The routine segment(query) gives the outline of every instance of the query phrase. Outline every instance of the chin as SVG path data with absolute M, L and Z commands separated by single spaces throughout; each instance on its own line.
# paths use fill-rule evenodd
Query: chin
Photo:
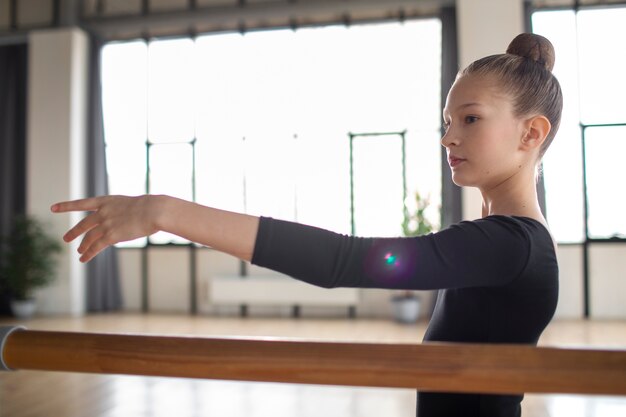
M 452 176 L 452 180 L 454 184 L 460 187 L 473 187 L 480 188 L 481 184 L 482 184 L 481 181 L 480 181 L 475 178 L 470 178 L 464 177 L 461 175 L 456 174 L 456 176 L 453 172 Z
M 469 186 L 473 186 L 473 184 L 465 178 L 463 178 L 463 176 L 456 174 L 453 171 L 452 176 L 452 180 L 454 184 L 460 187 Z

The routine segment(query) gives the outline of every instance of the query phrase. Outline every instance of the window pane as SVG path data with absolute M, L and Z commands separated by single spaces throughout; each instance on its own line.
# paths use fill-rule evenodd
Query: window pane
M 260 215 L 270 212 L 275 217 L 287 220 L 295 220 L 296 202 L 295 197 L 297 157 L 295 153 L 295 138 L 277 134 L 267 134 L 265 135 L 257 135 L 251 138 L 246 137 L 244 144 L 244 164 L 246 212 L 251 214 Z
M 145 143 L 129 143 L 127 144 L 109 144 L 106 149 L 107 165 L 107 169 L 109 180 L 109 191 L 111 194 L 134 195 L 144 194 L 146 191 L 146 147 Z
M 154 142 L 187 142 L 194 138 L 194 110 L 196 106 L 194 94 L 194 45 L 190 39 L 179 39 L 173 40 L 151 42 L 149 47 L 148 120 L 149 141 Z
M 321 126 L 318 130 L 307 131 L 299 135 L 295 144 L 300 157 L 296 172 L 298 176 L 296 194 L 297 204 L 297 220 L 304 223 L 314 225 L 345 234 L 350 234 L 351 230 L 350 215 L 349 150 L 349 142 L 347 133 L 335 130 L 331 131 L 324 130 Z
M 610 127 L 587 128 L 585 134 L 588 207 L 588 225 L 590 238 L 604 238 L 617 237 L 626 238 L 626 219 L 623 215 L 626 211 L 626 196 L 621 190 L 619 179 L 624 177 L 623 170 L 623 159 L 626 152 L 626 126 Z
M 105 140 L 109 145 L 128 144 L 143 144 L 146 140 L 147 58 L 147 48 L 145 42 L 112 43 L 107 45 L 102 49 L 102 95 L 105 132 Z
M 440 124 L 441 21 L 433 19 L 408 22 L 404 24 L 390 23 L 357 26 L 349 28 L 341 27 L 302 29 L 297 32 L 296 41 L 301 80 L 293 84 L 301 99 L 297 102 L 301 109 L 293 115 L 298 121 L 298 125 L 312 128 L 322 120 L 325 127 L 355 132 L 396 131 L 416 127 L 437 129 Z M 426 38 L 430 42 L 420 42 Z M 433 65 L 424 65 L 425 61 Z
M 532 17 L 533 31 L 548 38 L 555 48 L 556 58 L 553 72 L 561 86 L 564 98 L 562 117 L 559 130 L 543 159 L 543 170 L 546 198 L 547 220 L 554 235 L 559 243 L 584 241 L 584 224 L 582 156 L 579 109 L 578 53 L 576 43 L 576 27 L 575 14 L 572 10 L 534 13 Z
M 400 136 L 392 136 L 368 137 L 354 137 L 353 142 L 354 208 L 355 230 L 355 235 L 364 236 L 376 236 L 389 237 L 402 235 L 403 207 L 404 198 L 403 189 L 402 154 L 402 142 Z
M 343 94 L 348 101 L 348 107 L 335 107 L 341 122 L 353 132 L 396 131 L 416 126 L 435 129 L 440 125 L 440 107 L 434 104 L 439 103 L 440 89 L 440 24 L 438 20 L 430 20 L 422 22 L 411 22 L 404 25 L 393 23 L 360 26 L 346 30 L 346 39 L 342 49 L 337 49 L 337 54 L 342 56 L 345 63 L 343 88 L 339 87 L 338 91 L 340 98 Z M 430 42 L 419 42 L 428 38 Z M 429 61 L 434 65 L 423 65 Z
M 191 144 L 155 144 L 150 146 L 150 187 L 149 192 L 152 194 L 167 194 L 176 197 L 188 200 L 192 200 L 193 148 Z
M 240 84 L 252 69 L 245 65 L 246 55 L 245 43 L 249 37 L 238 34 L 216 34 L 198 37 L 196 41 L 196 53 L 198 69 L 195 87 L 198 96 L 197 117 L 197 136 L 199 140 L 221 138 L 227 136 L 234 136 L 239 139 L 243 136 L 245 113 L 240 106 L 247 101 L 247 90 Z
M 294 135 L 295 127 L 292 114 L 298 111 L 294 96 L 294 84 L 299 77 L 295 77 L 300 69 L 297 64 L 300 54 L 294 54 L 294 32 L 290 30 L 260 31 L 246 36 L 242 64 L 247 70 L 244 76 L 236 81 L 244 99 L 238 102 L 239 113 L 245 117 L 245 123 L 239 127 L 245 137 L 251 137 L 268 132 L 288 134 Z
M 595 10 L 584 10 L 579 12 L 578 16 L 581 84 L 581 110 L 582 122 L 586 124 L 613 123 L 617 120 L 626 122 L 626 108 L 623 104 L 623 99 L 626 95 L 626 50 L 624 43 L 626 36 L 626 8 L 606 8 Z
M 197 163 L 196 167 L 197 201 L 202 204 L 227 210 L 239 212 L 244 212 L 244 196 L 243 191 L 244 165 L 243 138 L 230 135 L 215 134 L 210 136 L 199 136 L 197 144 Z

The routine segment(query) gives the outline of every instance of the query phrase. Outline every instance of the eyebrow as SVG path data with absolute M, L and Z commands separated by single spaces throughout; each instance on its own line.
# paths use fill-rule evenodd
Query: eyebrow
M 458 111 L 459 110 L 463 108 L 474 106 L 483 106 L 483 104 L 476 102 L 468 102 L 470 103 L 465 103 L 458 106 L 456 110 Z M 443 114 L 445 115 L 445 110 L 444 108 Z

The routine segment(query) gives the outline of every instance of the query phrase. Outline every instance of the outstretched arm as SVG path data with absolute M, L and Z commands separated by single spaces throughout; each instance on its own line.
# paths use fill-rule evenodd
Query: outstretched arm
M 158 231 L 165 231 L 229 254 L 247 261 L 251 260 L 254 249 L 259 222 L 258 217 L 212 208 L 164 195 L 146 195 L 138 197 L 107 196 L 57 203 L 51 207 L 52 212 L 59 213 L 74 211 L 87 211 L 92 212 L 64 235 L 64 239 L 67 243 L 84 234 L 83 239 L 78 249 L 81 255 L 80 262 L 87 262 L 108 246 L 116 243 L 150 235 Z

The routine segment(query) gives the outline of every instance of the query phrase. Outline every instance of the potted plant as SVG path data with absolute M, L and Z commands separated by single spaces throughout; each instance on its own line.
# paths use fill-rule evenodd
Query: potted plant
M 404 206 L 404 217 L 402 225 L 403 235 L 407 237 L 423 235 L 432 232 L 435 228 L 425 215 L 426 210 L 430 204 L 430 199 L 422 197 L 419 192 L 415 192 L 414 196 L 415 208 L 413 214 L 410 214 L 406 203 Z M 412 290 L 404 290 L 392 297 L 392 302 L 394 317 L 396 321 L 403 323 L 414 323 L 419 319 L 420 305 L 420 299 Z
M 35 303 L 33 292 L 36 288 L 46 286 L 54 280 L 56 264 L 55 254 L 61 251 L 61 245 L 46 233 L 42 224 L 33 217 L 22 215 L 15 218 L 11 232 L 2 242 L 2 256 L 0 266 L 0 273 L 5 288 L 11 299 L 11 307 L 14 315 L 20 318 L 29 318 L 35 313 Z

